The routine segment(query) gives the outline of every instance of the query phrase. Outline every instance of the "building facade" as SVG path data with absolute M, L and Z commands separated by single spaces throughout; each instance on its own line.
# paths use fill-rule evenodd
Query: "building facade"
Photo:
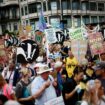
M 20 16 L 19 9 L 19 5 L 18 0 L 0 0 L 0 34 L 4 34 L 2 33 L 6 31 L 4 30 L 9 30 L 10 32 L 17 31 L 19 26 Z
M 59 28 L 59 23 L 63 20 L 65 27 L 71 27 L 73 23 L 75 26 L 79 26 L 81 25 L 81 21 L 83 21 L 85 24 L 96 23 L 104 22 L 105 20 L 105 0 L 18 0 L 21 2 L 19 3 L 20 7 L 21 23 L 25 25 L 29 24 L 32 25 L 36 24 L 34 25 L 36 26 L 40 13 L 39 11 L 41 7 L 42 9 L 47 23 L 49 23 L 54 26 L 56 27 L 57 25 Z
M 64 23 L 65 27 L 70 28 L 73 24 L 76 26 L 80 26 L 82 21 L 86 24 L 96 23 L 100 23 L 105 22 L 105 0 L 0 0 L 0 34 L 2 34 L 5 30 L 14 31 L 18 30 L 20 22 L 21 22 L 22 25 L 27 26 L 25 25 L 30 25 L 35 29 L 36 29 L 40 14 L 40 10 L 42 10 L 45 18 L 46 22 L 57 28 L 60 27 L 60 23 L 61 21 Z

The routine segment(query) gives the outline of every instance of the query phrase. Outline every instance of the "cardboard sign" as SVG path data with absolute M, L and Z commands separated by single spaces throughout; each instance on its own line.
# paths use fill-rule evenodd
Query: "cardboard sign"
M 55 32 L 54 28 L 48 28 L 50 29 L 45 29 L 45 32 L 47 43 L 51 44 L 56 42 L 57 41 Z
M 42 41 L 43 36 L 43 32 L 37 31 L 39 32 L 35 32 L 35 40 L 36 42 L 41 43 Z
M 83 39 L 84 39 L 84 35 L 85 29 L 81 27 L 77 28 L 75 28 L 69 29 L 69 31 L 70 39 L 72 40 L 76 39 L 74 40 Z
M 89 33 L 89 34 L 88 38 L 91 51 L 92 54 L 95 55 L 100 54 L 105 52 L 105 51 L 103 47 L 103 37 L 101 32 L 97 32 L 95 33 Z
M 5 56 L 5 52 L 4 41 L 2 40 L 0 40 L 0 56 Z
M 5 64 L 6 61 L 8 61 L 8 55 L 7 57 L 8 52 L 7 54 L 4 46 L 4 42 L 1 38 L 0 40 L 0 64 Z
M 56 98 L 55 98 L 43 104 L 46 105 L 65 105 L 63 99 L 63 97 L 61 96 Z
M 87 40 L 72 40 L 71 43 L 71 50 L 75 57 L 76 57 L 80 64 L 86 63 L 85 54 L 86 56 L 87 48 Z

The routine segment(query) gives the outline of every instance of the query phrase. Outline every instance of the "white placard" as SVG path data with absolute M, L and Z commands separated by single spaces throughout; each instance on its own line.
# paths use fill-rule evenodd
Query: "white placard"
M 63 97 L 61 96 L 56 98 L 55 98 L 43 104 L 46 105 L 65 105 L 63 99 Z
M 57 40 L 54 28 L 48 28 L 50 29 L 45 29 L 45 32 L 47 43 L 52 44 L 50 43 L 55 43 Z

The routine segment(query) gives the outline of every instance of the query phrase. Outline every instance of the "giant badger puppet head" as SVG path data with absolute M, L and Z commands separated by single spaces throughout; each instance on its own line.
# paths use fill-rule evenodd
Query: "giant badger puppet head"
M 37 44 L 36 45 L 35 41 L 31 40 L 25 40 L 20 43 L 18 48 L 17 49 L 17 62 L 20 63 L 30 63 L 34 61 L 35 61 L 39 54 L 39 48 Z
M 63 32 L 61 31 L 56 31 L 56 35 L 57 41 L 56 43 L 63 44 L 64 40 L 65 40 L 65 36 Z

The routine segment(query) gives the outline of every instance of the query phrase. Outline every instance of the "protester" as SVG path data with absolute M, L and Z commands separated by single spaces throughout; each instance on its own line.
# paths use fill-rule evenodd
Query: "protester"
M 73 73 L 73 72 L 75 68 L 78 64 L 78 62 L 76 58 L 74 56 L 71 50 L 72 49 L 69 49 L 68 54 L 69 57 L 65 58 L 64 61 L 65 66 L 67 71 L 67 75 L 70 79 L 72 77 Z
M 98 78 L 102 83 L 102 85 L 105 89 L 105 61 L 102 61 L 98 63 L 97 62 L 96 66 L 93 67 L 94 71 L 95 69 L 96 78 Z
M 4 70 L 3 70 L 2 74 L 5 79 L 6 79 L 7 83 L 8 83 L 13 86 L 14 76 L 14 71 L 15 73 L 14 69 L 15 71 L 15 66 L 14 62 L 10 61 L 6 69 Z
M 103 54 L 100 54 L 101 60 L 104 61 L 105 61 L 105 53 L 101 53 Z
M 82 100 L 81 105 L 105 105 L 105 101 L 103 99 L 104 93 L 102 85 L 100 80 L 96 79 L 97 80 L 89 80 L 87 83 L 86 89 L 83 96 L 83 102 Z
M 11 85 L 8 85 L 6 81 L 0 73 L 0 94 L 1 94 L 5 95 L 8 99 L 15 100 L 16 100 L 16 97 Z
M 48 68 L 48 66 L 43 64 L 43 65 L 39 67 L 39 71 L 37 72 L 38 76 L 36 77 L 32 83 L 31 90 L 33 96 L 35 96 L 36 100 L 35 101 L 35 105 L 44 105 L 44 103 L 52 99 L 57 97 L 56 94 L 56 93 L 55 89 L 53 85 L 55 85 L 53 77 L 50 75 L 49 75 L 51 70 L 53 69 Z
M 55 79 L 57 80 L 57 85 L 56 89 L 57 93 L 57 96 L 60 96 L 62 92 L 63 88 L 63 83 L 64 81 L 62 77 L 63 77 L 62 74 L 62 67 L 63 63 L 61 61 L 57 61 L 56 63 L 55 61 L 54 67 L 54 71 L 56 74 L 54 75 L 56 75 Z M 54 77 L 54 76 L 53 75 L 53 77 Z
M 27 88 L 27 87 L 30 83 L 29 79 L 31 75 L 30 76 L 31 71 L 27 68 L 22 68 L 20 71 L 20 72 L 22 76 L 21 80 L 17 83 L 16 88 L 15 90 L 17 99 L 21 104 L 26 105 L 31 105 L 29 104 L 34 105 L 33 100 L 29 98 L 31 94 Z
M 83 79 L 84 75 L 83 69 L 76 67 L 73 73 L 72 79 L 71 77 L 68 81 L 67 81 L 64 83 L 63 88 L 63 94 L 65 102 L 65 105 L 75 105 L 77 101 L 81 100 L 83 92 L 82 92 L 81 88 L 80 81 Z

